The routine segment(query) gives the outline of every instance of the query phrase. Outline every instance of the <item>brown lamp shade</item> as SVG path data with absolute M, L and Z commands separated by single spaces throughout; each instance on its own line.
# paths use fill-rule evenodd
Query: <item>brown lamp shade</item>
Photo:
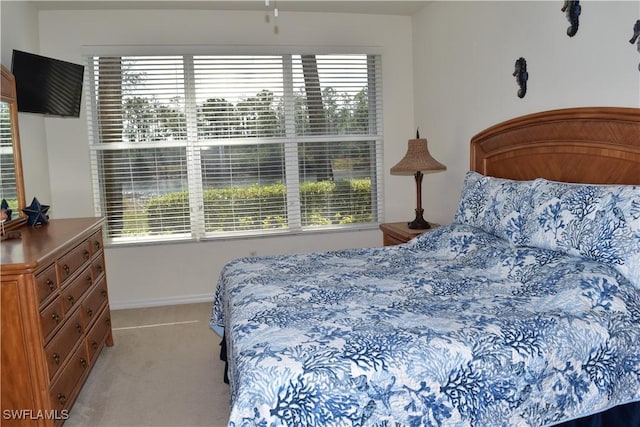
M 393 174 L 414 174 L 419 171 L 427 171 L 446 170 L 446 166 L 434 159 L 429 152 L 427 143 L 427 139 L 422 138 L 410 139 L 408 142 L 408 149 L 405 155 L 396 165 L 391 168 L 390 172 Z

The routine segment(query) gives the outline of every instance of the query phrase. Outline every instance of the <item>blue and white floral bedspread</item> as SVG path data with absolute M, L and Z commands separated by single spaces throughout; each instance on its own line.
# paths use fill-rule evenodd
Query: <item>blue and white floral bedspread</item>
M 407 244 L 390 247 L 242 259 L 229 263 L 220 276 L 210 325 L 224 327 L 227 335 L 231 406 L 229 426 L 544 426 L 592 413 L 620 404 L 640 400 L 640 291 L 611 266 L 549 250 L 513 247 L 507 242 L 473 227 L 453 224 L 427 233 Z

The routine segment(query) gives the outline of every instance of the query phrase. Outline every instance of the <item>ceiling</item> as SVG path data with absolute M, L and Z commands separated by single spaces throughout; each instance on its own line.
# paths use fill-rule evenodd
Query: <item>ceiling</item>
M 215 0 L 134 0 L 130 1 L 114 0 L 68 0 L 64 1 L 54 0 L 31 1 L 41 10 L 104 9 L 194 9 L 264 11 L 267 7 L 264 0 L 235 0 L 231 1 Z M 403 1 L 379 0 L 375 1 L 359 0 L 324 1 L 316 0 L 269 0 L 271 10 L 276 4 L 280 12 L 325 12 L 379 14 L 394 15 L 412 15 L 424 7 L 430 1 L 413 0 Z

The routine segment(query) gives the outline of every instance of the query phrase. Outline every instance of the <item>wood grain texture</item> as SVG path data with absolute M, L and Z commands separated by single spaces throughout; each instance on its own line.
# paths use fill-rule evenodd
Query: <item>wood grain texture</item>
M 492 126 L 471 138 L 471 169 L 485 175 L 520 180 L 529 180 L 541 177 L 551 180 L 582 183 L 640 184 L 640 108 L 602 107 L 580 107 L 535 113 L 512 119 Z
M 53 219 L 47 224 L 37 227 L 22 226 L 22 239 L 2 241 L 2 263 L 0 267 L 0 350 L 2 367 L 0 401 L 2 412 L 2 425 L 30 425 L 58 427 L 65 421 L 65 411 L 70 409 L 102 348 L 113 344 L 102 238 L 102 218 Z

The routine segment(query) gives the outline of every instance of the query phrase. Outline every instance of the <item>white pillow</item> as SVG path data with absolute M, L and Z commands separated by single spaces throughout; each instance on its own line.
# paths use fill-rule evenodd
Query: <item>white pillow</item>
M 532 196 L 533 211 L 527 220 L 525 233 L 527 245 L 542 248 L 554 250 L 599 261 L 614 267 L 640 290 L 640 186 L 624 185 L 598 185 L 565 183 L 538 179 L 532 185 Z
M 502 238 L 517 246 L 524 244 L 527 240 L 524 232 L 526 220 L 532 211 L 531 196 L 532 181 L 519 181 L 485 176 L 475 172 L 471 171 L 466 174 L 460 201 L 453 222 L 469 225 L 478 228 Z

